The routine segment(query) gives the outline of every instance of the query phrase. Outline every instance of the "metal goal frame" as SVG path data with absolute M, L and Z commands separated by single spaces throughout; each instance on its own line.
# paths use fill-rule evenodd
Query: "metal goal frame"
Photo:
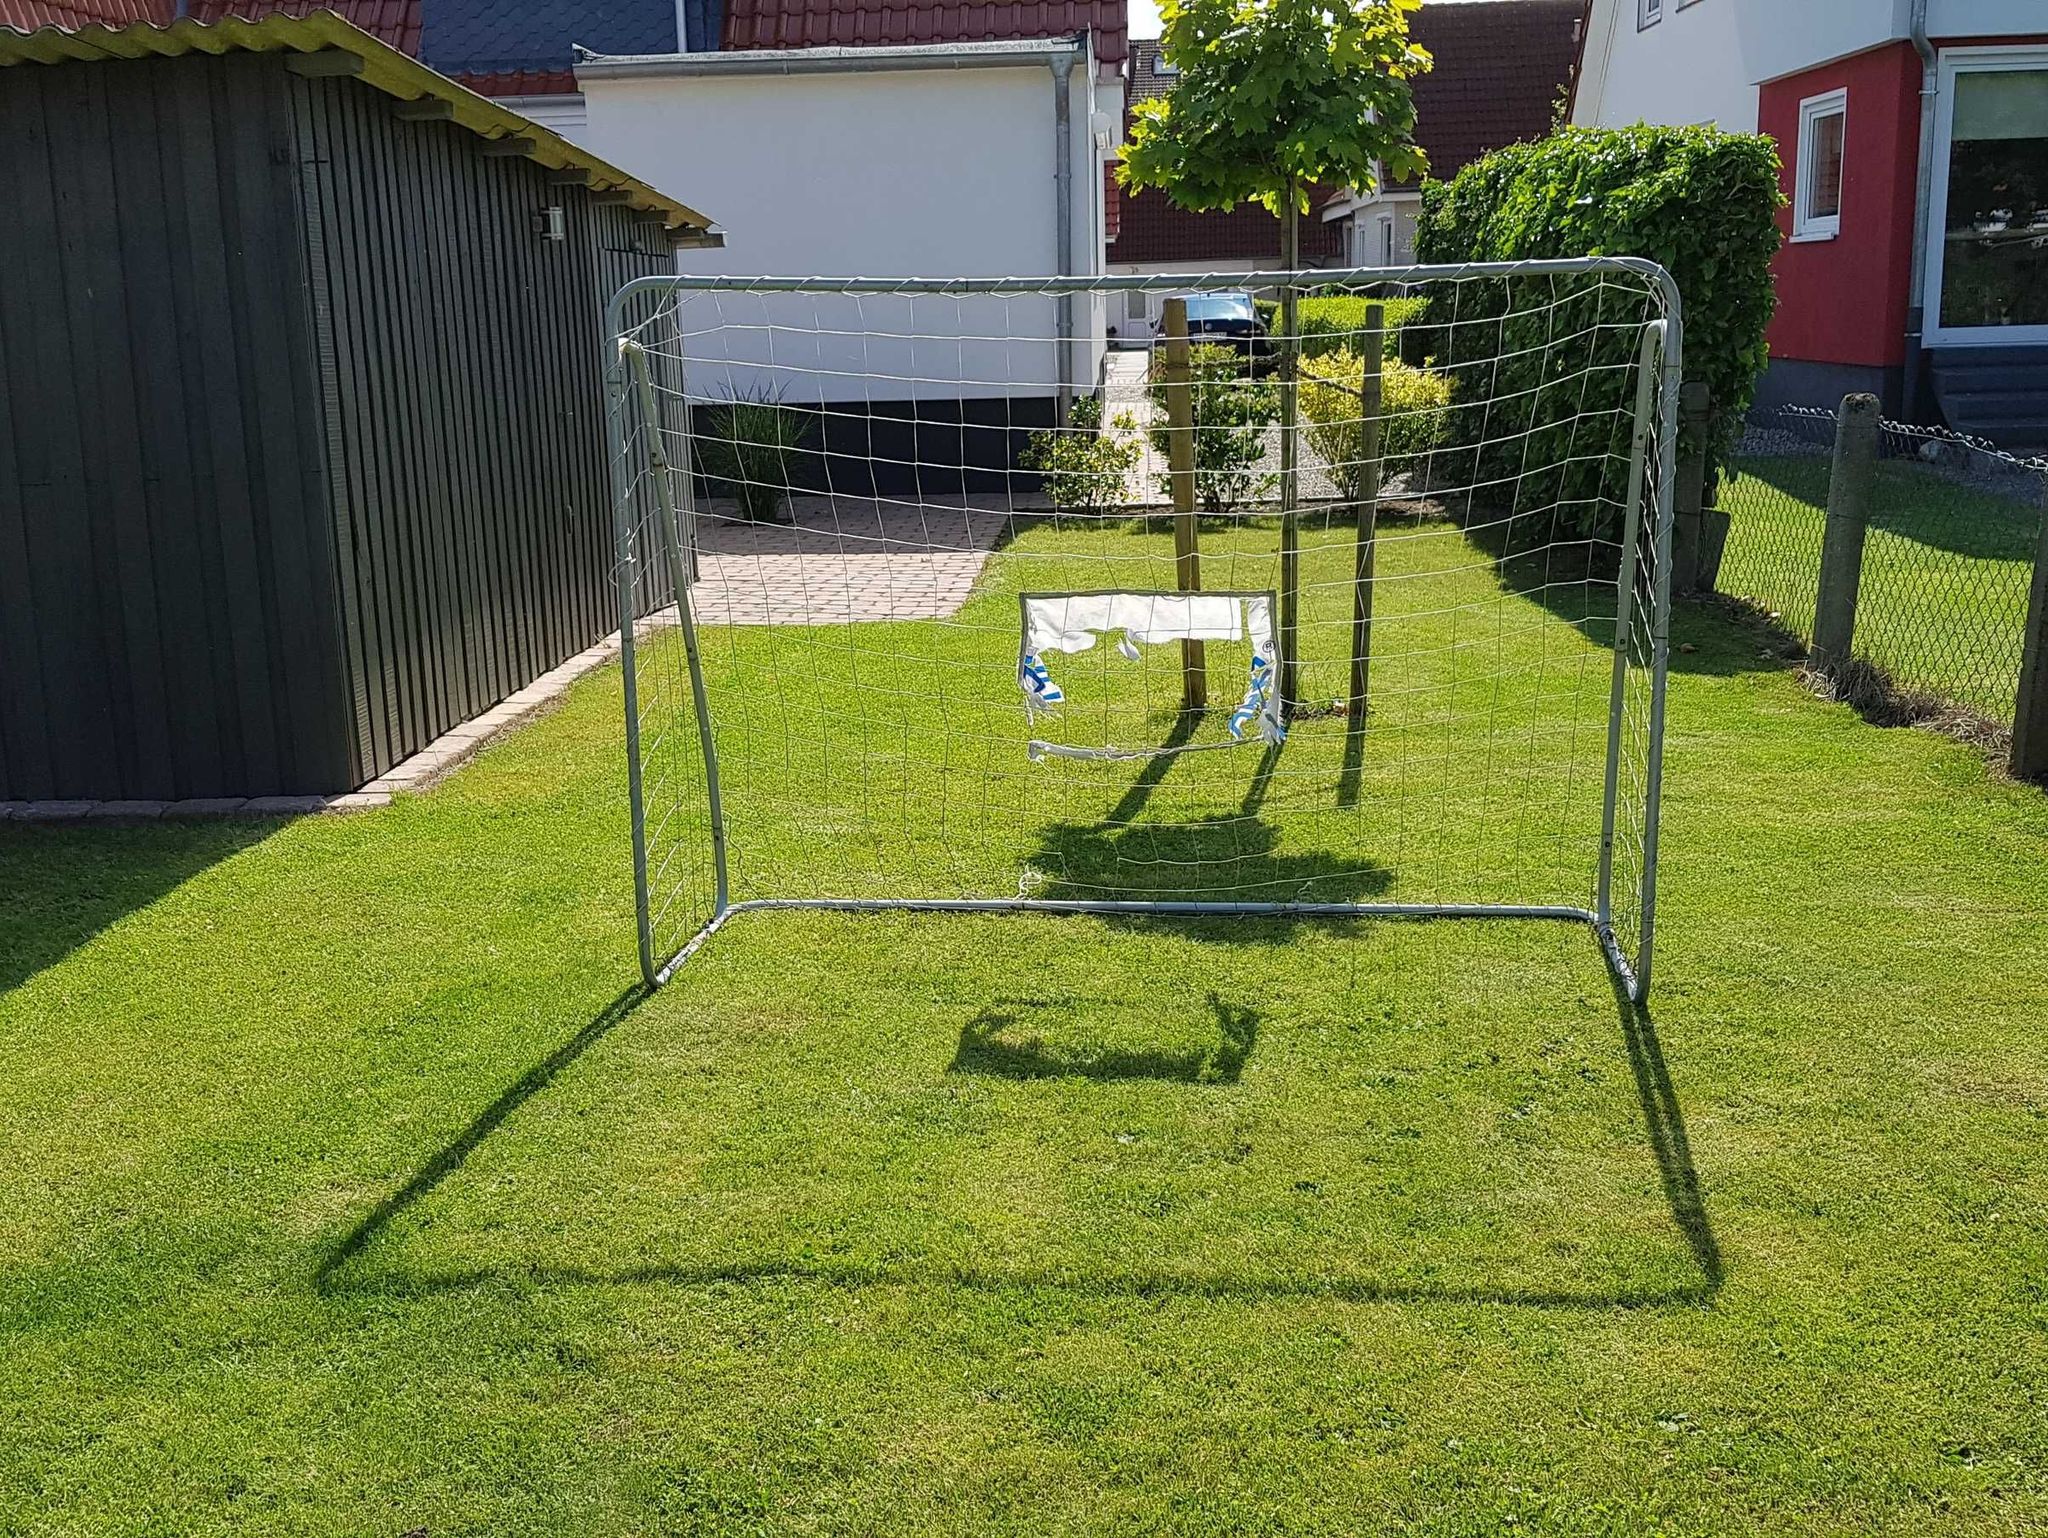
M 1081 914 L 1192 918 L 1238 917 L 1322 920 L 1532 920 L 1579 924 L 1591 930 L 1618 989 L 1639 1006 L 1648 1000 L 1653 972 L 1671 599 L 1670 579 L 1683 340 L 1682 300 L 1672 276 L 1654 262 L 1622 256 L 1539 261 L 1187 275 L 871 279 L 675 275 L 632 279 L 606 306 L 608 439 L 615 495 L 616 574 L 639 963 L 647 986 L 661 987 L 736 914 L 767 911 Z M 675 388 L 676 356 L 653 356 L 640 337 L 650 317 L 682 296 L 720 292 L 797 295 L 1053 297 L 1062 315 L 1059 340 L 1064 380 L 1073 300 L 1085 295 L 1382 285 L 1627 275 L 1646 286 L 1661 313 L 1641 324 L 1608 710 L 1601 834 L 1594 897 L 1590 904 L 1120 900 L 834 896 L 732 898 L 717 733 L 693 602 L 696 507 L 689 418 L 663 414 L 658 388 Z M 680 632 L 708 817 L 712 890 L 709 913 L 675 946 L 658 936 L 660 857 L 652 846 L 638 641 L 670 624 Z M 1616 857 L 1622 810 L 1623 729 L 1631 637 L 1646 640 L 1649 698 L 1636 891 L 1623 909 L 1616 906 Z M 646 514 L 652 515 L 658 549 L 644 549 Z M 643 485 L 652 490 L 652 506 L 633 512 Z M 645 446 L 644 466 L 632 460 L 635 442 Z

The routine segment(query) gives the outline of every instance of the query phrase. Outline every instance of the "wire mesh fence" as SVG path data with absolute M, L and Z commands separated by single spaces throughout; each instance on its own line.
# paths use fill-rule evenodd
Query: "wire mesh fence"
M 1855 611 L 1854 654 L 1884 672 L 1899 695 L 1931 698 L 2009 728 L 2013 721 L 2033 571 L 2048 497 L 2048 462 L 2022 459 L 1942 430 L 1886 422 L 1881 429 Z M 1718 588 L 1760 606 L 1800 640 L 1813 641 L 1837 421 L 1831 412 L 1788 407 L 1753 417 L 1719 492 L 1718 505 L 1730 520 Z

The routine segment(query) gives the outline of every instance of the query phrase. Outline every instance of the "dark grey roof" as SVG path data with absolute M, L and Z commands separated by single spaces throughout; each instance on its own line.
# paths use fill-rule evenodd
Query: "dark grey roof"
M 603 53 L 630 54 L 680 52 L 675 0 L 485 0 L 427 0 L 420 56 L 432 67 L 448 73 L 490 73 L 519 70 L 566 69 L 571 65 L 573 43 Z

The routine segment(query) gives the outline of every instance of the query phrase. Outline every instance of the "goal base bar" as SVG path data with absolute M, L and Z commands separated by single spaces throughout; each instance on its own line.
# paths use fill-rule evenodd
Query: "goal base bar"
M 1647 1000 L 1648 973 L 1639 974 L 1625 954 L 1611 926 L 1591 909 L 1560 905 L 1086 900 L 1082 899 L 900 899 L 811 898 L 805 899 L 751 899 L 724 907 L 646 980 L 653 988 L 662 986 L 736 914 L 766 911 L 824 911 L 848 913 L 1022 913 L 1174 918 L 1289 918 L 1327 920 L 1377 919 L 1411 921 L 1456 920 L 1561 921 L 1586 925 L 1593 930 L 1618 989 L 1638 1006 Z

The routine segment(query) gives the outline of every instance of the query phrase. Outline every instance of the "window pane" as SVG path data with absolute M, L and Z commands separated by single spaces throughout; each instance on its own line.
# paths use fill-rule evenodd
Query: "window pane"
M 1839 112 L 1813 119 L 1810 125 L 1808 217 L 1814 219 L 1838 217 L 1841 211 L 1844 140 L 1846 116 Z
M 2048 325 L 2048 70 L 1962 71 L 1955 80 L 1940 323 L 1946 327 L 1991 327 Z

